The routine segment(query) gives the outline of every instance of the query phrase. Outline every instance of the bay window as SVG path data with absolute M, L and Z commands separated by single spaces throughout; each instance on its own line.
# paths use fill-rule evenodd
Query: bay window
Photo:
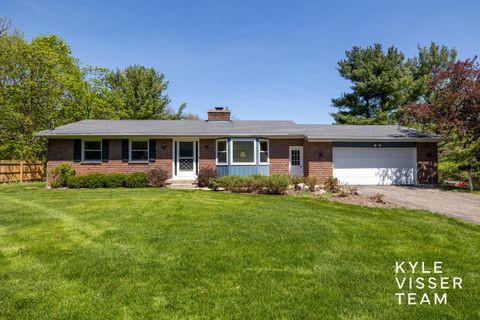
M 243 165 L 251 164 L 255 164 L 255 140 L 243 140 L 240 139 L 236 140 L 232 140 L 232 165 L 238 164 Z
M 260 164 L 268 164 L 269 162 L 269 141 L 267 140 L 259 140 L 259 145 L 260 151 L 259 149 L 260 157 Z
M 223 164 L 227 164 L 227 140 L 217 140 L 216 144 L 217 160 L 217 164 L 221 165 Z

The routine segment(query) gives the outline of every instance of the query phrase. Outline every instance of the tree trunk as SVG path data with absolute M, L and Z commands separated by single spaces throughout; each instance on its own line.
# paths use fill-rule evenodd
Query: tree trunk
M 472 174 L 472 161 L 469 161 L 469 170 L 467 171 L 468 179 L 468 187 L 470 191 L 473 191 L 473 187 Z

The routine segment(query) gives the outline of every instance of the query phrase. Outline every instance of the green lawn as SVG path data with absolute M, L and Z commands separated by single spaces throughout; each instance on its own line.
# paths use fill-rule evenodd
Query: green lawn
M 0 318 L 47 319 L 101 319 L 172 318 L 177 319 L 234 318 L 241 319 L 296 318 L 385 319 L 480 318 L 480 226 L 425 212 L 399 209 L 372 209 L 301 197 L 232 194 L 190 190 L 180 191 L 160 189 L 44 190 L 40 184 L 0 186 Z M 463 278 L 463 290 L 448 290 L 448 305 L 416 306 L 398 305 L 395 295 L 396 289 L 394 268 L 396 260 L 443 261 L 445 276 L 459 276 Z

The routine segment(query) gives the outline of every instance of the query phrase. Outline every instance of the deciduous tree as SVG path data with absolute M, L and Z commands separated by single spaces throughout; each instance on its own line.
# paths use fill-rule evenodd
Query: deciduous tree
M 426 93 L 429 97 L 428 101 L 422 101 L 408 105 L 407 110 L 412 117 L 417 121 L 427 125 L 437 132 L 450 137 L 454 137 L 462 142 L 464 148 L 463 152 L 458 155 L 459 160 L 466 159 L 471 165 L 480 160 L 480 66 L 476 58 L 452 63 L 444 70 L 440 70 L 436 71 L 428 83 Z

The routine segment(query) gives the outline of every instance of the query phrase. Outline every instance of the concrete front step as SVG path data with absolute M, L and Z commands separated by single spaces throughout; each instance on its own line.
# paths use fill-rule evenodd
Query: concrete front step
M 177 189 L 189 189 L 196 188 L 196 180 L 194 179 L 170 179 L 168 180 L 167 181 L 167 186 L 168 188 Z
M 195 185 L 193 184 L 171 184 L 166 186 L 168 187 L 166 188 L 175 189 L 192 189 L 199 188 Z

